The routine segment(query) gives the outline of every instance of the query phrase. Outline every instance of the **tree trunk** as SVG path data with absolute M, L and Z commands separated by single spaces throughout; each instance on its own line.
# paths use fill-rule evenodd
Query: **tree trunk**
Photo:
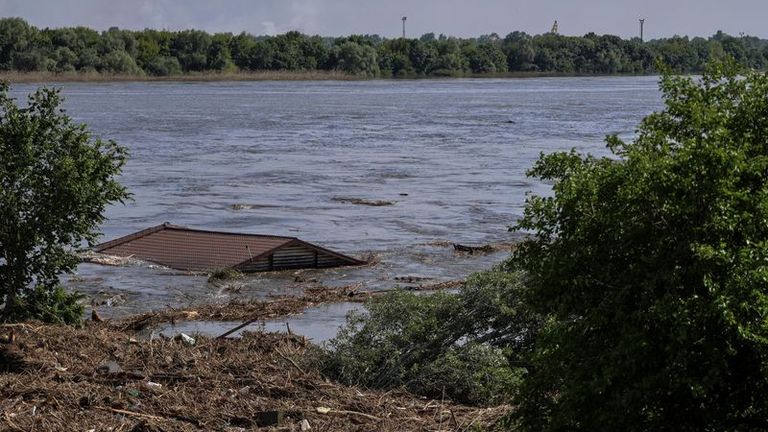
M 14 308 L 18 293 L 22 285 L 23 278 L 23 274 L 18 274 L 18 272 L 14 272 L 14 260 L 7 260 L 6 267 L 6 275 L 8 276 L 5 281 L 0 281 L 0 296 L 5 296 L 5 305 L 0 316 L 0 321 L 8 321 Z
M 7 287 L 5 299 L 5 306 L 1 318 L 2 321 L 8 321 L 14 306 L 16 298 L 16 289 L 9 287 Z

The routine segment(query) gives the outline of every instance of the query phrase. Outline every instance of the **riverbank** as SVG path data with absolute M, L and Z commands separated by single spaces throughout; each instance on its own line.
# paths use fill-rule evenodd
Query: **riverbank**
M 0 326 L 0 405 L 2 430 L 66 431 L 76 424 L 82 430 L 158 431 L 163 430 L 195 431 L 200 430 L 240 431 L 263 427 L 285 430 L 321 430 L 352 431 L 373 430 L 390 431 L 421 430 L 487 430 L 510 409 L 506 406 L 487 408 L 468 407 L 443 400 L 429 400 L 401 391 L 372 391 L 327 381 L 312 364 L 312 345 L 300 336 L 248 332 L 240 339 L 213 339 L 197 335 L 194 343 L 178 338 L 139 339 L 133 332 L 119 329 L 110 323 L 87 322 L 84 328 L 30 323 Z
M 585 74 L 546 72 L 514 72 L 477 74 L 465 73 L 450 74 L 435 76 L 406 76 L 395 78 L 368 78 L 361 76 L 352 75 L 339 71 L 261 71 L 239 72 L 211 72 L 189 73 L 167 76 L 158 76 L 127 74 L 111 74 L 92 72 L 88 73 L 74 72 L 61 73 L 45 72 L 0 72 L 0 81 L 6 81 L 10 83 L 48 83 L 81 82 L 85 83 L 114 82 L 214 82 L 237 81 L 361 81 L 375 79 L 387 79 L 396 80 L 407 79 L 430 80 L 439 80 L 465 78 L 476 79 L 505 79 L 528 78 L 624 76 L 645 76 L 633 74 Z
M 138 75 L 134 74 L 109 74 L 93 72 L 87 73 L 74 72 L 64 73 L 42 72 L 0 72 L 0 81 L 6 81 L 10 83 L 37 83 L 60 82 L 85 82 L 89 83 L 106 82 L 204 82 L 231 81 L 328 81 L 332 80 L 345 81 L 364 79 L 338 71 L 256 71 L 254 72 L 213 72 L 187 73 L 179 75 L 163 76 Z

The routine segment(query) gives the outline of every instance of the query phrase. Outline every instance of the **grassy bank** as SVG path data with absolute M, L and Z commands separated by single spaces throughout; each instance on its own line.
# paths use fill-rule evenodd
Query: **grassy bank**
M 90 82 L 212 82 L 235 81 L 357 81 L 374 79 L 352 75 L 339 71 L 261 71 L 239 72 L 213 72 L 189 73 L 160 77 L 156 76 L 129 74 L 112 74 L 93 72 L 86 73 L 74 72 L 63 73 L 45 72 L 0 72 L 0 81 L 5 81 L 13 83 Z M 503 73 L 487 73 L 483 74 L 461 73 L 447 74 L 439 76 L 405 76 L 391 79 L 452 79 L 461 78 L 484 79 L 566 77 L 625 76 L 638 76 L 634 74 L 617 74 L 611 75 L 544 72 L 507 72 Z
M 0 72 L 0 81 L 7 81 L 11 83 L 37 83 L 60 82 L 161 82 L 165 81 L 174 82 L 256 81 L 297 81 L 320 80 L 357 80 L 361 78 L 337 71 L 258 71 L 254 72 L 214 72 L 188 73 L 163 77 L 131 74 L 110 74 L 94 72 L 85 73 L 75 72 L 60 73 L 46 72 Z

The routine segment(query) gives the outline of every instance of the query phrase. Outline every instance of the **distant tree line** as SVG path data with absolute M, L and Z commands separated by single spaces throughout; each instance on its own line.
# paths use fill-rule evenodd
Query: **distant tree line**
M 720 32 L 709 38 L 674 37 L 643 42 L 638 39 L 623 39 L 617 36 L 590 33 L 582 37 L 566 36 L 551 33 L 536 35 L 515 31 L 502 38 L 495 33 L 474 38 L 463 39 L 428 33 L 417 39 L 388 39 L 375 35 L 357 35 L 335 38 L 305 35 L 294 31 L 275 36 L 222 33 L 211 34 L 197 30 L 172 31 L 156 30 L 131 31 L 114 28 L 100 32 L 85 27 L 38 29 L 20 18 L 1 18 L 0 23 L 0 70 L 25 72 L 42 71 L 58 73 L 75 72 L 164 76 L 200 72 L 260 71 L 276 70 L 295 71 L 328 70 L 370 77 L 407 77 L 528 72 L 577 74 L 633 74 L 654 73 L 657 58 L 677 72 L 700 72 L 708 61 L 730 57 L 748 68 L 764 69 L 768 63 L 768 41 L 754 37 L 736 37 Z

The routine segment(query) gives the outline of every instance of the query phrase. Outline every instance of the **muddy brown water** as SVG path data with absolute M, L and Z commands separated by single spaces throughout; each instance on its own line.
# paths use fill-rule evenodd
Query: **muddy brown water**
M 527 193 L 548 194 L 549 186 L 527 178 L 525 174 L 541 152 L 575 149 L 599 155 L 607 154 L 603 140 L 608 133 L 631 139 L 641 118 L 662 106 L 655 77 L 414 80 L 341 82 L 217 82 L 65 83 L 62 88 L 69 114 L 88 125 L 96 135 L 115 140 L 129 149 L 131 156 L 121 179 L 133 195 L 131 203 L 109 207 L 103 231 L 107 240 L 167 221 L 198 228 L 293 236 L 360 257 L 371 252 L 381 260 L 378 266 L 302 272 L 301 276 L 330 285 L 362 284 L 364 289 L 388 289 L 409 279 L 439 281 L 459 279 L 504 260 L 508 252 L 472 255 L 454 253 L 451 242 L 473 245 L 514 242 L 520 238 L 506 229 L 520 217 Z M 121 268 L 82 264 L 67 285 L 86 294 L 104 316 L 118 316 L 172 306 L 291 293 L 299 289 L 293 273 L 254 275 L 232 288 L 209 284 L 205 278 L 147 266 Z M 36 87 L 28 84 L 14 86 L 13 93 L 20 98 Z M 388 201 L 393 205 L 360 205 L 365 202 Z

